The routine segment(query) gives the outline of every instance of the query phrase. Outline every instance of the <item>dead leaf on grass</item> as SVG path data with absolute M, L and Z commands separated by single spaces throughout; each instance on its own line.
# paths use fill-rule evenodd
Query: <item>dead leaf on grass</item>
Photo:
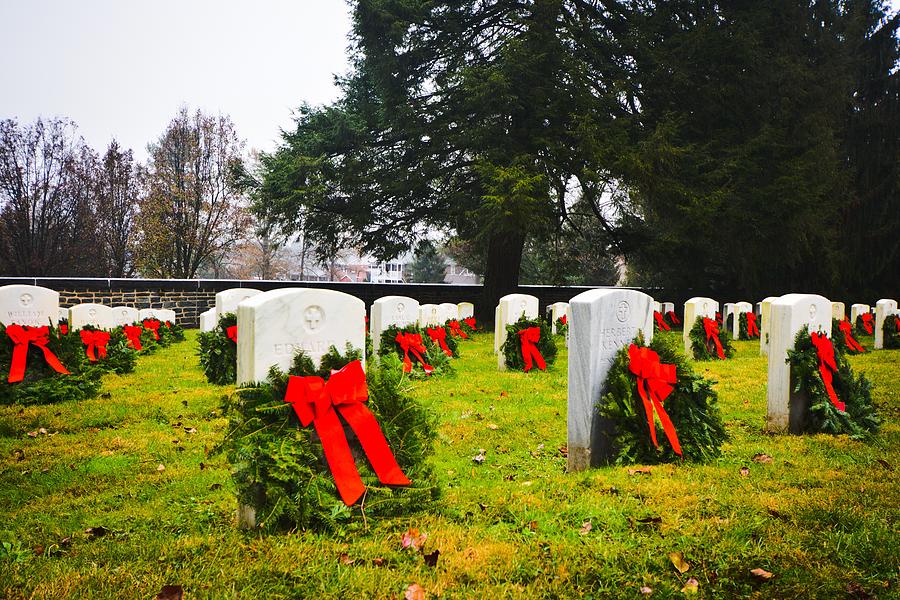
M 884 468 L 889 471 L 893 471 L 894 469 L 892 465 L 887 461 L 883 459 L 877 459 L 877 462 Z
M 348 554 L 346 553 L 341 553 L 338 560 L 340 564 L 345 565 L 351 565 L 355 563 L 355 559 L 350 558 Z
M 855 582 L 848 583 L 847 590 L 848 594 L 852 597 L 861 600 L 871 600 L 875 598 L 875 596 L 871 594 L 866 590 L 859 584 Z
M 742 466 L 740 469 L 740 475 L 743 477 L 748 477 L 750 473 L 750 469 L 746 466 Z
M 500 396 L 501 398 L 506 397 L 509 395 L 507 391 L 501 391 Z
M 652 594 L 653 592 L 652 588 L 651 588 L 647 586 L 641 586 L 639 590 L 641 594 L 646 596 Z
M 25 460 L 25 453 L 23 450 L 19 449 L 15 449 L 13 452 L 13 456 L 17 462 L 20 462 Z
M 658 516 L 651 516 L 649 517 L 643 517 L 636 520 L 637 523 L 644 524 L 658 524 L 662 522 L 662 518 Z
M 193 434 L 197 433 L 197 429 L 193 427 L 185 427 L 184 429 L 187 434 Z
M 699 583 L 694 577 L 689 578 L 681 590 L 682 593 L 687 594 L 697 594 L 699 587 Z
M 767 581 L 773 578 L 774 574 L 763 569 L 759 568 L 753 568 L 750 572 L 753 576 L 762 581 Z
M 537 530 L 537 528 L 538 524 L 536 520 L 533 520 L 528 523 L 528 529 L 533 532 Z
M 487 428 L 491 430 L 496 430 L 500 427 L 499 426 L 493 423 L 490 423 L 486 425 Z
M 767 464 L 773 462 L 773 458 L 765 453 L 758 453 L 753 456 L 752 461 L 758 463 Z
M 436 567 L 440 553 L 439 549 L 435 549 L 434 551 L 429 554 L 424 554 L 423 556 L 426 566 L 432 567 Z
M 165 466 L 161 463 L 160 463 L 157 468 L 156 470 L 159 472 L 162 472 L 166 470 Z
M 401 543 L 403 549 L 410 548 L 417 551 L 421 549 L 427 539 L 427 533 L 420 533 L 417 528 L 411 528 L 402 535 Z
M 481 464 L 485 461 L 486 457 L 485 453 L 485 449 L 479 449 L 479 453 L 472 457 L 473 462 L 478 463 L 476 464 Z
M 668 555 L 673 565 L 680 573 L 684 573 L 690 569 L 690 563 L 685 560 L 682 552 L 678 551 L 679 552 L 672 552 Z
M 424 600 L 426 596 L 423 588 L 417 583 L 413 583 L 408 586 L 404 594 L 404 600 Z
M 35 438 L 38 436 L 38 432 L 36 431 L 31 431 L 27 433 L 27 436 L 34 438 Z
M 579 531 L 580 535 L 587 535 L 592 529 L 592 525 L 591 521 L 584 521 Z
M 384 566 L 386 562 L 385 558 L 381 557 L 377 557 L 372 559 L 372 564 L 375 566 L 379 567 Z
M 154 600 L 182 600 L 184 595 L 183 587 L 180 585 L 164 585 L 156 596 Z
M 627 470 L 628 475 L 651 475 L 651 467 L 639 467 L 637 468 Z
M 97 538 L 102 537 L 108 534 L 109 530 L 103 526 L 99 526 L 87 528 L 84 532 L 91 538 Z

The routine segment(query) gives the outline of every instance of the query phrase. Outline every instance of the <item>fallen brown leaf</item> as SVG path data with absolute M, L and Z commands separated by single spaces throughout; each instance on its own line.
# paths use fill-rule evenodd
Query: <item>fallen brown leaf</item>
M 184 595 L 183 587 L 180 585 L 164 585 L 156 596 L 154 600 L 182 600 Z
M 411 548 L 416 551 L 421 550 L 427 538 L 427 533 L 420 533 L 417 528 L 411 528 L 402 535 L 401 542 L 402 548 Z
M 876 597 L 871 594 L 866 590 L 859 584 L 855 582 L 848 583 L 847 590 L 848 594 L 852 597 L 861 600 L 872 600 Z
M 355 563 L 355 559 L 351 559 L 347 553 L 341 553 L 339 557 L 338 562 L 343 565 L 351 565 Z
M 496 430 L 500 427 L 499 426 L 493 423 L 490 423 L 486 425 L 487 428 L 492 430 Z
M 42 545 L 38 545 L 33 548 L 33 551 L 34 555 L 39 556 L 43 555 L 45 551 L 45 547 Z
M 538 524 L 536 520 L 533 520 L 528 523 L 528 529 L 531 531 L 536 531 L 537 529 Z
M 678 551 L 679 552 L 673 552 L 668 555 L 673 565 L 680 573 L 684 573 L 690 569 L 690 563 L 685 560 L 682 552 Z
M 743 477 L 748 477 L 750 473 L 750 469 L 746 466 L 742 466 L 740 469 L 740 475 Z
M 699 583 L 694 577 L 689 578 L 681 590 L 682 593 L 687 594 L 698 594 Z
M 877 459 L 877 462 L 888 471 L 893 471 L 894 469 L 892 465 L 887 461 L 883 459 Z
M 506 391 L 501 391 L 500 395 L 501 399 L 503 397 L 508 397 L 508 392 Z
M 627 471 L 629 475 L 651 475 L 651 467 L 640 467 L 639 468 L 629 469 Z
M 589 521 L 585 521 L 582 525 L 579 531 L 580 535 L 587 535 L 592 529 L 592 523 Z
M 651 516 L 649 517 L 643 517 L 636 520 L 637 523 L 646 524 L 658 524 L 662 522 L 662 518 L 658 516 Z
M 566 457 L 568 457 L 568 449 L 567 445 L 566 445 L 559 447 L 559 452 L 561 456 Z
M 384 566 L 386 562 L 385 558 L 381 557 L 377 557 L 373 559 L 372 560 L 372 564 L 375 566 L 379 567 Z
M 774 576 L 774 574 L 763 569 L 759 568 L 753 568 L 750 572 L 753 576 L 760 580 L 765 581 L 772 579 Z
M 159 472 L 162 472 L 166 470 L 165 466 L 164 465 L 160 463 L 157 468 L 156 470 Z
M 653 593 L 653 589 L 647 586 L 641 586 L 639 592 L 643 595 L 649 595 Z
M 424 600 L 426 596 L 423 588 L 417 583 L 413 583 L 408 586 L 404 594 L 404 600 Z
M 97 538 L 102 537 L 108 534 L 109 530 L 102 526 L 101 526 L 87 528 L 84 532 L 90 537 L 93 538 Z
M 752 461 L 758 463 L 768 464 L 773 462 L 773 458 L 765 453 L 758 453 L 753 456 Z
M 429 554 L 424 554 L 423 556 L 426 566 L 432 567 L 436 567 L 440 553 L 439 549 L 435 549 L 434 551 Z

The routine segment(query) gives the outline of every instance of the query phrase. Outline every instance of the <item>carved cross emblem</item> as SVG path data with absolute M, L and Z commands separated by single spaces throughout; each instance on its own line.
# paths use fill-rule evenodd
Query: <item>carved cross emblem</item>
M 321 308 L 317 306 L 309 306 L 304 313 L 304 319 L 309 330 L 313 331 L 319 328 L 323 319 L 323 314 Z
M 91 308 L 88 312 L 89 316 L 92 318 L 96 317 L 96 312 L 97 312 L 95 308 Z
M 621 322 L 625 322 L 628 318 L 630 314 L 630 307 L 627 301 L 620 301 L 616 309 L 616 315 L 617 319 Z

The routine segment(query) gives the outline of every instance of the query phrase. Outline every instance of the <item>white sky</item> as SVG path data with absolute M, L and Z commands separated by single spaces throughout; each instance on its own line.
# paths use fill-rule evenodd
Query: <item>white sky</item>
M 303 102 L 322 105 L 338 97 L 333 75 L 347 71 L 346 47 L 350 24 L 349 10 L 344 0 L 143 0 L 0 0 L 0 118 L 16 118 L 23 124 L 42 116 L 66 116 L 75 121 L 83 138 L 101 154 L 113 137 L 143 160 L 147 143 L 157 138 L 181 105 L 230 115 L 249 148 L 272 150 L 282 128 L 292 129 L 291 113 Z

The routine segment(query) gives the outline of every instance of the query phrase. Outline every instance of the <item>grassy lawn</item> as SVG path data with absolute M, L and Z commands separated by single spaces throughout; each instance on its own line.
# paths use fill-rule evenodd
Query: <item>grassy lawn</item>
M 879 351 L 850 359 L 875 382 L 875 401 L 885 425 L 877 438 L 865 444 L 842 437 L 764 434 L 766 361 L 755 342 L 736 342 L 737 356 L 731 361 L 695 365 L 716 381 L 729 436 L 722 458 L 712 464 L 655 466 L 642 475 L 617 466 L 566 475 L 566 352 L 546 374 L 497 373 L 490 334 L 463 344 L 454 377 L 411 384 L 414 394 L 438 413 L 441 423 L 435 461 L 446 492 L 436 512 L 369 524 L 369 531 L 328 535 L 300 532 L 264 536 L 238 531 L 234 525 L 235 501 L 226 460 L 206 453 L 220 440 L 226 424 L 219 411 L 220 398 L 233 390 L 206 385 L 195 356 L 196 332 L 189 332 L 187 341 L 141 359 L 134 375 L 106 377 L 103 397 L 86 402 L 34 407 L 0 406 L 0 543 L 0 598 L 153 598 L 164 584 L 184 585 L 186 598 L 402 598 L 409 584 L 419 583 L 430 598 L 641 597 L 641 586 L 651 588 L 653 598 L 680 597 L 688 578 L 697 580 L 699 597 L 886 597 L 900 595 L 898 511 L 900 456 L 900 351 Z M 436 567 L 426 565 L 421 554 L 401 549 L 401 534 L 412 526 L 427 534 L 426 551 L 441 550 Z M 691 566 L 684 574 L 677 571 L 668 555 L 679 551 Z M 764 582 L 749 573 L 757 567 L 775 574 Z M 471 459 L 483 449 L 487 458 L 480 465 Z M 762 452 L 771 462 L 753 461 Z

